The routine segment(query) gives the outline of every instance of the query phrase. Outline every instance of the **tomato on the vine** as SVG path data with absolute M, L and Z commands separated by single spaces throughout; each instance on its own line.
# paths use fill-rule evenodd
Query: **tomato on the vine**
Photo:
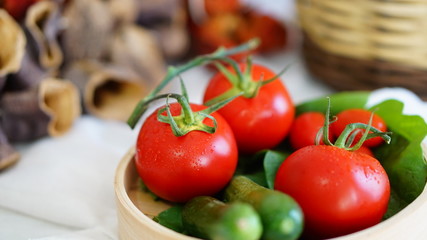
M 234 133 L 237 143 L 240 152 L 248 154 L 257 152 L 259 150 L 272 148 L 279 144 L 287 135 L 294 118 L 295 108 L 290 96 L 286 88 L 282 82 L 273 71 L 261 65 L 248 63 L 241 63 L 234 67 L 240 69 L 241 73 L 236 73 L 236 71 L 231 65 L 227 68 L 220 68 L 220 72 L 212 77 L 205 91 L 203 103 L 207 104 L 216 99 L 222 99 L 234 94 L 242 93 L 243 95 L 238 97 L 218 111 L 227 121 L 230 125 Z
M 376 114 L 368 110 L 364 109 L 347 109 L 337 114 L 337 120 L 331 124 L 331 130 L 334 136 L 339 136 L 348 124 L 353 123 L 358 123 L 356 122 L 367 124 L 369 121 L 371 114 L 374 114 L 372 121 L 372 126 L 383 132 L 387 130 L 386 124 L 382 118 Z M 378 146 L 383 143 L 381 137 L 377 137 L 366 140 L 363 145 L 369 147 L 374 147 Z M 361 130 L 355 137 L 354 142 L 356 142 L 359 140 L 363 133 Z
M 303 210 L 306 222 L 305 234 L 317 238 L 326 238 L 335 237 L 351 233 L 374 225 L 380 222 L 387 209 L 390 193 L 390 187 L 387 174 L 379 162 L 374 158 L 365 154 L 349 151 L 334 146 L 320 145 L 313 145 L 299 149 L 288 157 L 279 168 L 275 182 L 276 189 L 290 195 L 299 203 Z
M 311 239 L 321 239 L 335 237 L 351 233 L 374 225 L 380 222 L 387 209 L 390 196 L 390 183 L 386 172 L 378 160 L 371 156 L 358 150 L 365 140 L 372 136 L 368 134 L 367 129 L 373 131 L 374 136 L 379 136 L 388 143 L 391 139 L 388 132 L 382 132 L 377 129 L 371 128 L 371 124 L 354 123 L 347 125 L 333 145 L 329 140 L 329 107 L 328 107 L 322 131 L 324 145 L 312 145 L 301 148 L 289 155 L 278 169 L 275 181 L 274 188 L 288 194 L 294 198 L 302 208 L 305 218 L 305 235 Z M 348 141 L 353 137 L 352 132 L 356 129 L 361 129 L 364 133 L 358 142 L 350 147 Z
M 318 132 L 322 129 L 325 121 L 325 117 L 323 113 L 317 112 L 306 112 L 296 117 L 291 127 L 289 135 L 289 141 L 291 145 L 294 149 L 298 149 L 307 146 L 311 145 L 315 145 Z M 329 137 L 330 141 L 334 141 L 331 135 Z M 323 144 L 323 142 L 320 137 L 320 143 Z
M 242 52 L 231 57 L 240 61 L 254 52 L 263 53 L 271 52 L 282 49 L 288 44 L 288 32 L 286 26 L 276 18 L 262 12 L 246 3 L 239 0 L 229 0 L 225 1 L 211 0 L 197 0 L 198 4 L 194 4 L 188 3 L 187 6 L 189 14 L 189 30 L 192 40 L 192 47 L 195 52 L 199 54 L 205 54 L 211 52 L 219 47 L 223 47 L 230 48 L 241 44 L 251 39 L 256 38 L 260 39 L 260 45 L 253 51 Z
M 192 33 L 194 36 L 194 45 L 195 51 L 201 54 L 206 54 L 212 52 L 220 46 L 222 46 L 226 48 L 230 48 L 238 45 L 243 42 L 240 37 L 236 33 L 241 27 L 245 20 L 239 15 L 228 13 L 224 13 L 226 14 L 215 15 L 208 18 L 203 22 L 193 28 Z M 234 60 L 240 61 L 244 59 L 254 51 L 246 51 L 235 55 L 231 56 Z
M 196 196 L 203 195 L 213 195 L 222 189 L 229 181 L 232 177 L 236 168 L 238 155 L 237 148 L 233 133 L 226 121 L 218 114 L 214 112 L 210 115 L 216 120 L 216 132 L 210 133 L 196 130 L 179 137 L 175 136 L 169 124 L 158 121 L 157 110 L 147 118 L 140 130 L 136 146 L 136 168 L 141 178 L 148 189 L 158 196 L 164 199 L 175 202 L 185 202 Z M 178 116 L 181 112 L 181 105 L 177 103 L 171 103 L 170 108 L 171 116 Z M 192 111 L 199 111 L 207 107 L 195 104 L 190 104 Z M 214 126 L 212 118 L 204 118 L 203 123 L 210 127 Z M 161 115 L 166 116 L 164 112 Z
M 287 45 L 288 41 L 288 35 L 287 28 L 281 23 L 276 19 L 269 15 L 256 14 L 255 13 L 249 14 L 246 17 L 245 25 L 238 29 L 242 42 L 247 41 L 253 38 L 258 38 L 262 41 L 257 51 L 263 53 L 272 52 L 279 49 L 283 48 Z

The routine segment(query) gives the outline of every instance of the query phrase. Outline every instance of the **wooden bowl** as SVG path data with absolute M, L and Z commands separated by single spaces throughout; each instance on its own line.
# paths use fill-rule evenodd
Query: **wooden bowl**
M 135 147 L 132 147 L 123 158 L 119 164 L 116 171 L 115 184 L 116 201 L 118 209 L 118 223 L 119 239 L 124 240 L 193 240 L 198 239 L 180 234 L 161 225 L 152 220 L 151 218 L 172 205 L 162 201 L 154 201 L 150 195 L 141 191 L 138 185 L 138 175 L 134 163 Z M 421 195 L 405 208 L 392 217 L 374 226 L 358 232 L 334 239 L 339 240 L 363 240 L 368 239 L 372 240 L 379 239 L 397 240 L 406 239 L 427 239 L 427 232 L 424 228 L 424 221 L 427 220 L 427 187 L 425 187 Z M 427 158 L 427 146 L 424 141 L 423 147 L 424 153 L 424 157 Z

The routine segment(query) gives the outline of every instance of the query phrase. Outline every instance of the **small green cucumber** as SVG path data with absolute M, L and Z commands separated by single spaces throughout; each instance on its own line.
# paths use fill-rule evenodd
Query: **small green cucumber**
M 235 202 L 227 204 L 212 197 L 206 196 L 200 196 L 192 199 L 186 203 L 183 209 L 182 214 L 183 225 L 186 232 L 190 235 L 206 239 L 215 240 L 256 240 L 260 238 L 262 234 L 262 224 L 259 216 L 252 206 L 246 203 L 240 202 Z
M 263 230 L 262 239 L 267 240 L 291 240 L 298 239 L 302 232 L 304 222 L 303 213 L 300 207 L 294 199 L 287 194 L 260 186 L 248 178 L 243 176 L 235 176 L 226 189 L 224 197 L 226 202 L 230 202 L 239 201 L 251 204 L 260 215 L 263 226 Z

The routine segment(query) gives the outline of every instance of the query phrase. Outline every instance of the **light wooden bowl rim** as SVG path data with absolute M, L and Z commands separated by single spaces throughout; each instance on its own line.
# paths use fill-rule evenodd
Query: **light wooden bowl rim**
M 427 219 L 427 184 L 422 193 L 408 206 L 392 217 L 374 226 L 355 233 L 333 239 L 340 240 L 367 239 L 416 239 L 427 239 L 427 234 L 421 221 Z M 116 173 L 114 185 L 115 189 L 117 205 L 126 211 L 134 219 L 140 224 L 144 225 L 152 230 L 159 233 L 158 239 L 195 240 L 195 238 L 178 233 L 157 223 L 140 211 L 135 205 L 130 198 L 127 191 L 129 190 L 130 184 L 126 179 L 127 173 L 135 167 L 132 165 L 135 153 L 135 147 L 131 147 L 119 164 Z M 422 145 L 425 159 L 427 154 L 427 145 L 425 141 Z
M 128 214 L 129 214 L 141 224 L 143 224 L 147 226 L 155 232 L 158 232 L 162 234 L 162 236 L 168 239 L 191 240 L 198 239 L 186 235 L 180 234 L 157 223 L 140 211 L 135 205 L 130 198 L 127 191 L 129 190 L 130 185 L 126 184 L 126 175 L 129 171 L 130 164 L 134 163 L 133 162 L 134 156 L 136 151 L 134 146 L 129 149 L 129 150 L 120 162 L 116 171 L 114 186 L 116 195 L 116 199 L 117 203 L 126 209 Z

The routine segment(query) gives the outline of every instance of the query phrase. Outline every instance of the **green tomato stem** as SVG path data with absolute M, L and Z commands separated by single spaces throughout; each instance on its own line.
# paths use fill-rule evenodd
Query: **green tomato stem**
M 346 150 L 354 151 L 358 149 L 362 146 L 363 142 L 367 140 L 368 139 L 376 137 L 381 137 L 388 145 L 391 141 L 391 132 L 382 132 L 376 128 L 372 126 L 371 127 L 371 122 L 367 124 L 359 123 L 353 123 L 346 126 L 346 127 L 336 141 L 334 145 L 338 147 L 348 149 Z M 363 135 L 362 136 L 358 142 L 352 147 L 345 146 L 347 145 L 351 145 L 353 141 L 348 141 L 350 143 L 346 144 L 348 137 L 352 134 L 352 132 L 357 129 L 363 129 L 364 131 Z M 369 133 L 372 132 L 374 133 Z
M 127 124 L 132 128 L 134 128 L 138 121 L 148 108 L 147 102 L 151 102 L 151 101 L 173 78 L 182 73 L 197 66 L 199 66 L 215 61 L 223 59 L 228 56 L 238 53 L 250 50 L 255 49 L 260 43 L 259 39 L 252 39 L 246 43 L 238 46 L 234 48 L 227 49 L 222 47 L 218 48 L 214 53 L 199 56 L 188 62 L 178 67 L 170 66 L 165 77 L 160 84 L 145 97 L 141 100 L 140 100 L 129 118 L 128 117 Z
M 316 137 L 316 144 L 319 144 L 321 135 L 323 132 L 323 141 L 326 145 L 339 147 L 350 151 L 354 151 L 360 148 L 366 140 L 372 138 L 377 137 L 381 137 L 388 145 L 391 141 L 391 132 L 382 132 L 376 128 L 372 126 L 372 124 L 374 113 L 371 114 L 368 124 L 360 123 L 354 123 L 348 124 L 340 135 L 337 139 L 333 145 L 329 140 L 329 136 L 330 116 L 330 99 L 331 98 L 327 97 L 328 105 L 326 109 L 324 126 L 322 128 L 318 133 Z M 353 132 L 358 129 L 364 130 L 363 134 L 359 141 L 353 146 L 351 146 L 356 136 L 360 132 Z
M 325 121 L 323 126 L 319 132 L 318 133 L 315 140 L 316 144 L 316 145 L 320 144 L 320 139 L 322 136 L 323 133 L 323 143 L 326 145 L 332 146 L 334 145 L 330 142 L 329 137 L 330 115 L 330 105 L 331 105 L 330 101 L 330 97 L 327 97 L 328 103 L 328 105 L 326 109 L 325 117 Z
M 243 92 L 238 89 L 234 88 L 231 88 L 225 92 L 224 93 L 219 95 L 204 103 L 204 105 L 209 106 L 211 106 L 217 103 L 233 97 L 239 96 L 243 95 Z
M 271 82 L 272 82 L 284 74 L 291 66 L 291 64 L 290 64 L 286 66 L 280 71 L 280 72 L 273 77 L 269 79 L 262 81 L 262 86 L 263 86 L 270 83 Z
M 204 110 L 200 111 L 206 114 L 210 114 L 218 110 L 226 105 L 230 102 L 234 100 L 236 98 L 242 95 L 244 93 L 238 93 L 225 99 L 210 106 Z
M 241 95 L 234 96 L 230 98 L 215 104 L 203 110 L 194 112 L 192 110 L 190 104 L 185 96 L 173 93 L 169 94 L 164 94 L 156 96 L 149 100 L 146 104 L 150 103 L 155 100 L 162 98 L 166 98 L 166 102 L 165 107 L 158 110 L 157 115 L 157 121 L 165 123 L 170 124 L 173 134 L 178 137 L 183 136 L 188 133 L 195 130 L 202 131 L 209 133 L 215 133 L 217 126 L 217 121 L 213 116 L 209 115 L 223 107 L 234 99 Z M 175 98 L 182 109 L 181 114 L 177 116 L 173 116 L 170 110 L 170 106 L 169 101 L 170 98 Z M 209 126 L 203 123 L 206 117 L 212 120 L 214 126 Z M 166 111 L 166 116 L 162 114 Z

